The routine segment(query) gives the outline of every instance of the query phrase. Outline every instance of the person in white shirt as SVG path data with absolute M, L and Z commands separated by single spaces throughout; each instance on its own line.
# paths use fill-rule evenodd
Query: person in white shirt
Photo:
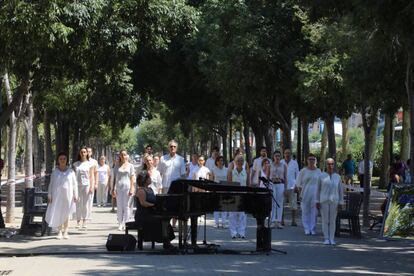
M 97 199 L 97 205 L 100 206 L 106 206 L 108 194 L 109 185 L 110 167 L 105 163 L 106 159 L 104 155 L 99 158 L 99 165 L 97 170 L 98 174 L 98 180 Z
M 92 173 L 94 189 L 93 188 L 92 200 L 88 203 L 90 204 L 90 208 L 92 209 L 94 200 L 95 193 L 98 187 L 98 170 L 97 172 L 98 166 L 98 162 L 92 157 L 93 155 L 93 151 L 91 147 L 87 147 L 89 161 L 93 170 L 93 175 Z
M 76 205 L 76 216 L 77 224 L 76 228 L 81 228 L 86 230 L 87 226 L 86 224 L 86 220 L 89 220 L 91 216 L 93 196 L 94 186 L 93 174 L 94 170 L 89 159 L 87 149 L 84 147 L 80 149 L 78 156 L 78 160 L 73 165 L 73 169 L 76 175 L 78 186 L 78 199 Z M 79 224 L 82 220 L 82 226 Z
M 269 164 L 271 161 L 267 156 L 267 148 L 262 146 L 260 149 L 260 156 L 253 161 L 253 165 L 252 169 L 250 182 L 252 186 L 259 186 L 260 181 L 259 180 L 259 176 L 260 172 L 262 169 L 262 163 L 263 159 L 265 159 L 269 160 Z
M 297 161 L 291 158 L 292 154 L 290 149 L 284 149 L 284 160 L 281 161 L 282 164 L 286 164 L 287 166 L 286 192 L 285 193 L 290 206 L 292 219 L 291 224 L 293 226 L 297 226 L 296 217 L 297 208 L 297 204 L 298 198 L 297 199 L 298 190 L 296 186 L 296 180 L 299 173 L 299 167 Z M 282 216 L 282 225 L 284 225 L 283 218 Z
M 319 179 L 321 172 L 316 166 L 316 156 L 310 153 L 307 160 L 309 165 L 300 171 L 296 182 L 296 186 L 301 190 L 301 196 L 302 222 L 304 229 L 306 235 L 315 235 L 316 233 L 317 210 L 316 205 L 317 195 L 317 191 Z
M 161 154 L 157 153 L 155 155 L 154 153 L 153 160 L 153 166 L 158 169 L 158 165 L 160 161 L 160 155 Z
M 273 155 L 273 161 L 270 167 L 270 179 L 272 183 L 273 191 L 273 196 L 276 201 L 272 205 L 272 214 L 271 219 L 272 225 L 273 227 L 276 222 L 278 230 L 284 228 L 281 224 L 283 215 L 284 197 L 287 184 L 286 185 L 287 173 L 287 165 L 281 162 L 281 157 L 282 155 L 280 151 L 275 151 Z
M 227 177 L 228 181 L 232 182 L 231 181 L 232 177 L 232 173 L 235 167 L 235 163 L 234 161 L 238 155 L 243 157 L 243 154 L 240 148 L 235 148 L 233 154 L 233 160 L 228 164 Z M 246 171 L 249 176 L 247 180 L 247 186 L 250 186 L 250 167 L 248 163 L 249 162 L 244 161 L 243 165 L 243 169 L 246 170 Z
M 365 154 L 363 152 L 362 156 L 362 160 L 358 163 L 358 178 L 360 182 L 360 187 L 362 190 L 363 193 L 364 185 L 364 177 L 365 173 L 364 168 L 365 168 L 364 163 Z M 370 174 L 372 177 L 373 163 L 370 159 L 369 164 Z
M 48 224 L 49 227 L 56 228 L 59 230 L 57 238 L 60 239 L 69 239 L 68 230 L 68 225 L 69 219 L 73 211 L 75 203 L 78 197 L 78 187 L 75 173 L 68 165 L 68 157 L 66 153 L 59 153 L 57 159 L 57 167 L 53 170 L 48 190 L 48 204 L 45 216 L 45 220 Z
M 168 143 L 169 154 L 162 156 L 159 164 L 158 169 L 161 174 L 162 179 L 163 193 L 167 192 L 171 184 L 171 182 L 180 178 L 185 178 L 186 174 L 186 169 L 185 165 L 184 158 L 177 154 L 177 150 L 178 144 L 173 140 Z
M 198 168 L 194 171 L 192 179 L 195 180 L 209 180 L 210 178 L 211 173 L 209 169 L 205 165 L 205 160 L 204 156 L 200 155 L 198 159 Z
M 191 156 L 191 162 L 190 162 L 186 165 L 186 169 L 187 179 L 191 180 L 192 179 L 194 174 L 196 170 L 197 171 L 199 167 L 198 162 L 198 155 L 197 153 L 193 153 Z
M 135 189 L 135 169 L 133 165 L 128 162 L 128 155 L 126 151 L 121 149 L 119 157 L 119 167 L 117 172 L 114 190 L 114 194 L 116 198 L 117 208 L 118 230 L 122 231 L 125 230 L 125 225 L 128 221 L 132 214 L 132 202 Z
M 171 140 L 168 145 L 169 150 L 169 154 L 167 154 L 161 157 L 159 165 L 157 167 L 161 175 L 162 179 L 162 192 L 163 194 L 167 193 L 172 181 L 182 178 L 185 179 L 186 177 L 186 168 L 184 158 L 177 154 L 178 144 L 175 140 Z M 177 226 L 176 225 L 176 219 L 173 219 L 173 227 Z
M 245 212 L 230 212 L 229 216 L 230 232 L 232 239 L 240 238 L 245 239 L 246 221 L 246 216 Z M 233 182 L 239 182 L 241 186 L 247 186 L 247 180 L 249 176 L 245 169 L 243 167 L 244 162 L 244 158 L 239 154 L 234 161 L 235 167 L 232 172 L 231 177 L 228 181 Z
M 115 213 L 116 199 L 114 191 L 115 184 L 116 182 L 116 177 L 119 167 L 119 153 L 116 153 L 114 156 L 114 161 L 113 165 L 111 169 L 109 184 L 111 199 L 111 204 L 112 208 L 110 212 Z
M 212 170 L 211 173 L 212 178 L 216 183 L 220 183 L 222 181 L 227 181 L 227 169 L 224 165 L 224 157 L 222 156 L 218 156 L 215 160 L 215 165 Z M 218 228 L 220 227 L 220 218 L 221 220 L 221 227 L 223 228 L 227 228 L 228 226 L 228 212 L 214 212 L 215 227 Z
M 326 161 L 327 167 L 327 171 L 321 174 L 319 178 L 318 184 L 317 195 L 316 207 L 321 210 L 322 224 L 322 229 L 324 237 L 324 245 L 330 245 L 328 244 L 334 245 L 336 244 L 334 240 L 336 224 L 337 208 L 339 204 L 344 205 L 342 183 L 340 175 L 334 172 L 335 168 L 335 160 L 329 157 Z
M 160 194 L 162 191 L 162 180 L 160 172 L 153 166 L 153 158 L 151 155 L 147 155 L 145 159 L 144 160 L 145 164 L 143 168 L 144 171 L 147 171 L 150 176 L 151 180 L 151 184 L 148 187 L 152 189 L 155 195 Z
M 211 157 L 207 159 L 205 167 L 206 166 L 211 172 L 215 166 L 215 161 L 219 154 L 219 148 L 217 147 L 213 147 L 211 153 Z

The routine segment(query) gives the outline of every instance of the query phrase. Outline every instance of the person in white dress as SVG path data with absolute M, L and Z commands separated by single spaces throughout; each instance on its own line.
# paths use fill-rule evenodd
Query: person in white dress
M 277 201 L 272 203 L 272 215 L 271 217 L 273 226 L 276 222 L 276 226 L 279 230 L 283 228 L 282 223 L 281 225 L 283 214 L 284 200 L 285 192 L 287 184 L 286 185 L 287 173 L 287 165 L 281 162 L 281 157 L 282 155 L 280 151 L 275 151 L 273 155 L 273 161 L 270 167 L 270 179 L 272 183 L 273 193 L 273 198 Z
M 245 239 L 246 233 L 245 235 L 246 225 L 246 216 L 245 212 L 229 212 L 229 222 L 230 234 L 233 239 L 240 238 Z M 234 160 L 235 167 L 232 172 L 231 177 L 228 181 L 233 182 L 239 182 L 241 186 L 247 186 L 247 183 L 249 175 L 246 171 L 243 166 L 244 164 L 244 160 L 243 156 L 239 155 Z
M 108 194 L 109 185 L 110 171 L 110 167 L 105 163 L 106 159 L 104 155 L 99 158 L 99 163 L 97 171 L 98 173 L 98 187 L 96 197 L 97 195 L 97 205 L 100 206 L 106 206 Z
M 114 161 L 113 165 L 111 169 L 109 184 L 110 189 L 111 201 L 111 208 L 112 206 L 111 212 L 115 214 L 116 199 L 114 191 L 114 189 L 116 181 L 116 177 L 119 167 L 119 155 L 118 153 L 114 155 Z
M 215 160 L 215 165 L 212 170 L 211 172 L 211 176 L 212 180 L 218 183 L 222 181 L 226 182 L 227 180 L 227 169 L 224 164 L 224 157 L 222 156 L 218 156 Z M 223 228 L 227 228 L 228 226 L 228 212 L 214 212 L 215 227 L 220 229 L 220 218 L 221 220 L 221 227 Z
M 316 233 L 317 210 L 316 206 L 317 198 L 317 192 L 318 184 L 321 173 L 320 169 L 317 168 L 316 163 L 317 163 L 316 156 L 312 154 L 309 154 L 307 160 L 308 166 L 304 168 L 300 171 L 295 185 L 299 188 L 301 195 L 302 222 L 304 229 L 306 235 L 315 235 Z
M 322 220 L 322 230 L 324 237 L 324 244 L 327 245 L 331 244 L 332 245 L 336 244 L 334 240 L 336 224 L 336 220 L 337 212 L 338 205 L 344 205 L 343 194 L 343 190 L 341 178 L 339 174 L 335 173 L 335 161 L 331 158 L 326 159 L 327 171 L 322 173 L 319 178 L 318 184 L 317 195 L 316 207 L 320 209 Z
M 59 153 L 57 159 L 57 167 L 53 170 L 48 190 L 48 205 L 45 217 L 45 220 L 50 228 L 58 228 L 59 232 L 57 238 L 60 239 L 69 239 L 68 230 L 68 225 L 69 219 L 75 209 L 75 203 L 78 197 L 78 187 L 75 173 L 68 165 L 68 156 L 64 153 Z
M 163 193 L 162 192 L 162 179 L 159 171 L 154 167 L 153 162 L 153 158 L 151 155 L 147 155 L 145 159 L 145 164 L 143 168 L 146 172 L 147 171 L 150 176 L 151 180 L 151 184 L 149 186 L 153 191 L 155 195 Z
M 133 165 L 128 161 L 128 155 L 126 150 L 121 150 L 119 157 L 119 167 L 117 172 L 115 181 L 114 194 L 116 198 L 117 206 L 117 210 L 118 230 L 122 231 L 125 230 L 125 225 L 128 221 L 132 214 L 132 205 L 133 197 L 135 189 L 135 169 Z
M 86 221 L 90 219 L 91 216 L 93 196 L 94 187 L 93 178 L 93 173 L 94 171 L 89 160 L 87 149 L 84 147 L 80 149 L 78 156 L 78 160 L 73 165 L 73 170 L 75 171 L 78 185 L 78 192 L 79 198 L 76 205 L 76 216 L 77 224 L 76 228 L 82 229 L 86 230 L 87 226 Z M 82 220 L 82 227 L 80 224 Z

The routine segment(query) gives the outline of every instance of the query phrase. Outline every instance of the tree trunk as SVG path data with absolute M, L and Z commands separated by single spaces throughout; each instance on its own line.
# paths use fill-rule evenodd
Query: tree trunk
M 282 137 L 283 141 L 283 150 L 286 149 L 290 149 L 292 148 L 292 144 L 291 127 L 287 127 L 283 128 L 283 133 Z
M 391 141 L 390 136 L 392 135 L 391 132 L 392 118 L 389 114 L 385 114 L 385 121 L 383 137 L 384 138 L 383 143 L 382 162 L 382 166 L 380 180 L 380 188 L 385 188 L 389 182 L 389 175 L 388 170 L 391 163 L 391 157 L 390 153 Z
M 408 52 L 408 55 L 406 71 L 406 88 L 409 100 L 410 120 L 410 160 L 411 158 L 410 167 L 410 171 L 411 175 L 414 175 L 414 72 L 413 65 L 414 57 L 414 53 Z
M 348 118 L 344 118 L 341 120 L 342 124 L 342 138 L 341 142 L 342 150 L 342 161 L 346 160 L 348 152 L 349 138 L 349 132 L 348 134 L 349 127 L 349 123 Z
M 372 154 L 370 151 L 372 148 L 372 133 L 376 133 L 372 130 L 378 125 L 378 115 L 376 110 L 369 110 L 363 108 L 361 113 L 362 113 L 363 126 L 364 130 L 365 141 L 364 150 L 364 183 L 363 192 L 364 190 L 363 197 L 363 224 L 366 228 L 370 225 L 369 220 L 370 192 L 371 190 L 371 176 L 370 163 L 371 159 L 370 158 Z
M 11 112 L 9 119 L 9 126 L 8 149 L 8 157 L 7 180 L 7 194 L 6 213 L 6 217 L 5 219 L 6 223 L 13 223 L 15 219 L 15 188 L 16 166 L 16 150 L 17 128 L 17 120 L 15 112 Z M 3 75 L 3 83 L 5 88 L 7 99 L 8 104 L 10 104 L 12 100 L 12 93 L 10 85 L 9 78 L 7 72 Z
M 303 148 L 303 154 L 302 159 L 303 157 L 303 162 L 301 163 L 305 164 L 308 156 L 310 152 L 309 141 L 309 121 L 305 118 L 303 118 L 302 123 L 302 130 Z
M 38 120 L 35 112 L 33 120 L 34 123 L 33 126 L 33 146 L 34 166 L 34 173 L 37 177 L 41 175 L 42 169 L 42 161 L 41 146 L 39 134 L 38 129 Z
M 250 141 L 250 133 L 249 126 L 247 121 L 243 116 L 243 132 L 245 145 L 246 161 L 250 164 L 252 164 L 252 155 Z
M 44 130 L 44 145 L 45 149 L 44 154 L 45 154 L 44 158 L 45 162 L 45 172 L 47 176 L 51 174 L 54 166 L 54 162 L 52 146 L 51 129 L 51 125 L 49 115 L 47 109 L 46 111 L 45 109 L 43 118 Z
M 320 158 L 321 158 L 320 163 L 320 168 L 322 168 L 322 170 L 325 166 L 325 164 L 327 153 L 327 149 L 328 137 L 328 133 L 326 125 L 326 123 L 322 133 L 321 145 L 321 149 Z
M 59 152 L 64 152 L 68 154 L 69 152 L 69 124 L 69 120 L 67 120 L 66 116 L 60 112 L 58 112 L 57 115 L 56 127 L 55 131 L 56 139 L 56 151 Z
M 403 112 L 403 121 L 402 126 L 401 143 L 400 152 L 401 158 L 402 160 L 406 161 L 409 159 L 410 153 L 410 110 L 406 107 Z
M 229 142 L 229 147 L 228 145 L 229 149 L 230 158 L 232 161 L 233 156 L 231 155 L 233 155 L 232 140 L 232 135 L 233 137 L 232 130 L 232 123 L 230 119 L 229 121 L 229 126 L 228 130 L 229 138 L 228 136 Z
M 377 137 L 378 121 L 378 113 L 375 118 L 372 119 L 372 124 L 370 129 L 369 138 L 370 155 L 369 157 L 372 162 L 375 158 L 376 148 Z
M 302 145 L 302 125 L 301 120 L 298 116 L 297 121 L 297 147 L 296 152 L 297 156 L 297 160 L 299 167 L 299 169 L 301 169 L 303 165 Z
M 274 129 L 273 127 L 267 127 L 267 129 L 265 129 L 264 136 L 265 141 L 266 145 L 267 152 L 269 157 L 271 157 L 274 151 L 273 133 Z
M 26 111 L 26 115 L 24 120 L 25 128 L 25 187 L 28 188 L 32 188 L 33 186 L 33 182 L 34 178 L 33 173 L 33 123 L 34 113 L 32 99 L 29 99 L 30 103 L 29 103 Z
M 334 120 L 335 117 L 332 115 L 327 117 L 325 121 L 328 135 L 328 152 L 329 152 L 328 156 L 336 161 L 336 141 L 335 137 Z

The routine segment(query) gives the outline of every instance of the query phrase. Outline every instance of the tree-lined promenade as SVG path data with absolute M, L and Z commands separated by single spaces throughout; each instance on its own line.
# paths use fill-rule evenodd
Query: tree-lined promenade
M 231 160 L 234 133 L 238 132 L 246 158 L 250 164 L 262 144 L 271 154 L 277 148 L 293 148 L 302 166 L 309 151 L 309 124 L 319 119 L 323 120 L 326 127 L 322 137 L 321 160 L 331 157 L 341 163 L 350 151 L 347 119 L 355 112 L 362 114 L 362 126 L 365 140 L 364 223 L 368 222 L 370 187 L 369 163 L 376 147 L 379 117 L 385 117 L 381 169 L 381 183 L 384 188 L 389 181 L 387 172 L 394 153 L 399 152 L 404 161 L 414 156 L 414 132 L 409 132 L 414 122 L 414 113 L 410 107 L 414 104 L 414 39 L 412 35 L 414 7 L 412 1 L 370 1 L 352 0 L 339 3 L 328 1 L 303 1 L 135 0 L 113 1 L 102 0 L 78 1 L 9 1 L 1 2 L 0 13 L 1 134 L 1 157 L 7 164 L 7 199 L 6 222 L 14 220 L 16 157 L 24 158 L 25 187 L 33 186 L 33 176 L 42 173 L 50 174 L 54 166 L 54 156 L 59 152 L 66 152 L 74 161 L 81 145 L 92 145 L 98 154 L 112 155 L 112 151 L 127 148 L 134 151 L 132 127 L 140 125 L 140 131 L 152 130 L 139 138 L 158 146 L 161 152 L 166 140 L 177 138 L 184 152 L 205 152 L 213 145 L 221 144 L 225 161 Z M 394 114 L 402 108 L 404 112 L 402 138 L 399 146 L 394 148 L 393 137 Z M 337 145 L 334 126 L 335 118 L 341 119 L 343 127 L 341 146 Z M 277 145 L 273 136 L 278 129 L 281 136 L 281 143 Z M 162 129 L 150 124 L 155 120 L 164 121 Z M 251 135 L 255 139 L 256 153 L 252 152 Z

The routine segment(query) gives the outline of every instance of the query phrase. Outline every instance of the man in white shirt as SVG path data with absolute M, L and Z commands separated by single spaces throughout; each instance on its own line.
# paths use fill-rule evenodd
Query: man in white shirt
M 297 161 L 291 158 L 292 154 L 290 149 L 285 149 L 284 153 L 284 157 L 286 157 L 280 162 L 287 165 L 287 188 L 285 191 L 285 195 L 287 196 L 292 213 L 292 220 L 291 225 L 293 226 L 297 226 L 296 220 L 297 204 L 297 195 L 296 180 L 299 173 L 299 167 Z M 283 220 L 281 224 L 284 224 Z
M 215 161 L 219 154 L 219 148 L 217 147 L 213 147 L 211 153 L 211 157 L 207 159 L 205 166 L 211 171 L 212 171 L 215 166 Z
M 362 159 L 358 164 L 358 178 L 360 182 L 360 187 L 362 190 L 363 192 L 364 186 L 364 176 L 365 172 L 364 168 L 364 162 L 365 156 L 363 152 Z M 370 176 L 372 176 L 373 164 L 373 163 L 370 159 L 369 162 L 369 168 Z
M 264 159 L 268 159 L 271 164 L 271 160 L 267 157 L 267 151 L 266 147 L 262 146 L 260 149 L 260 156 L 253 161 L 253 166 L 251 176 L 251 182 L 250 182 L 252 186 L 259 186 L 259 176 L 260 172 L 262 169 L 262 163 Z
M 162 177 L 162 181 L 163 193 L 167 192 L 171 184 L 171 182 L 180 178 L 186 178 L 186 168 L 184 158 L 177 154 L 177 149 L 178 145 L 176 141 L 171 140 L 168 145 L 169 150 L 169 154 L 162 156 L 159 164 L 158 169 Z
M 169 150 L 169 154 L 167 154 L 161 157 L 160 162 L 158 166 L 158 171 L 160 172 L 162 179 L 162 192 L 163 194 L 167 193 L 172 181 L 176 180 L 180 178 L 186 178 L 186 168 L 184 158 L 177 154 L 178 144 L 175 140 L 171 140 L 168 145 Z M 173 219 L 173 228 L 176 224 L 176 219 Z

